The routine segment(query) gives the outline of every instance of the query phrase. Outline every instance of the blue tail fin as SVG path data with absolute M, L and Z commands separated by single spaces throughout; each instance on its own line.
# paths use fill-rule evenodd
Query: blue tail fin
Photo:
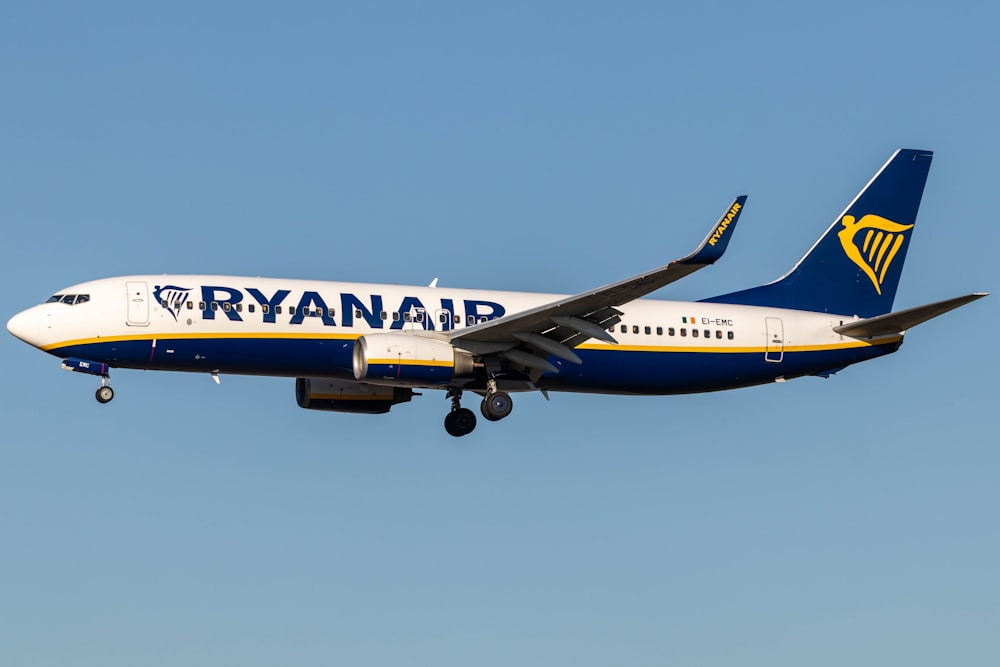
M 871 317 L 890 312 L 933 155 L 930 151 L 901 149 L 896 151 L 810 250 L 785 276 L 769 284 L 703 300 L 707 302 L 756 305 Z

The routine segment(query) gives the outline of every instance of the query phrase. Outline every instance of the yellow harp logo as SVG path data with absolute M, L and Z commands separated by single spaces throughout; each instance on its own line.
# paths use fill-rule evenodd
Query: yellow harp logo
M 855 216 L 845 215 L 842 220 L 844 228 L 837 233 L 846 254 L 868 276 L 877 292 L 881 296 L 881 286 L 887 271 L 904 240 L 904 232 L 912 228 L 913 224 L 903 225 L 879 216 L 869 214 L 856 221 Z M 867 230 L 860 245 L 856 238 L 860 232 Z

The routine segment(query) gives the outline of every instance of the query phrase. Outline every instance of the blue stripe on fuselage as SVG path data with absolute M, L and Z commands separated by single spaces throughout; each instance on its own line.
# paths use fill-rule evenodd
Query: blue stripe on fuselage
M 790 378 L 832 370 L 894 352 L 902 342 L 897 340 L 886 344 L 826 350 L 785 351 L 781 363 L 765 362 L 763 351 L 735 352 L 631 350 L 610 348 L 576 350 L 584 363 L 575 365 L 550 356 L 549 361 L 561 370 L 558 374 L 547 373 L 536 383 L 538 387 L 556 390 L 613 393 L 672 394 L 721 390 L 770 382 L 779 377 Z M 143 340 L 83 343 L 49 350 L 51 354 L 62 357 L 70 356 L 107 363 L 113 367 L 140 369 L 295 377 L 325 377 L 353 379 L 352 361 L 353 339 L 268 338 L 189 338 L 173 340 Z

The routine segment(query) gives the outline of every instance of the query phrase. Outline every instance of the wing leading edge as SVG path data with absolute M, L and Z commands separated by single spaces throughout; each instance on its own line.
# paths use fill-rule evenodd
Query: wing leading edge
M 543 357 L 553 355 L 578 364 L 580 359 L 570 349 L 591 338 L 616 343 L 607 330 L 620 321 L 621 312 L 616 307 L 640 298 L 715 262 L 723 255 L 728 245 L 747 198 L 745 195 L 736 198 L 695 251 L 686 256 L 654 270 L 545 305 L 516 313 L 454 332 L 448 337 L 453 344 L 479 354 L 496 354 L 518 365 L 537 370 L 555 370 Z M 515 349 L 520 344 L 541 354 L 541 356 Z

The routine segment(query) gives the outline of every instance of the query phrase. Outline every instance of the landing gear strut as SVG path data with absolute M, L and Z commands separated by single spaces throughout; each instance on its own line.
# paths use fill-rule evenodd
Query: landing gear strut
M 491 421 L 497 421 L 509 415 L 512 410 L 513 405 L 511 397 L 505 392 L 497 390 L 496 380 L 492 378 L 487 382 L 487 393 L 481 404 L 481 412 L 484 417 Z
M 96 400 L 100 403 L 104 404 L 110 402 L 114 397 L 114 392 L 110 384 L 110 379 L 108 375 L 101 375 L 101 385 L 97 390 L 95 394 Z
M 451 435 L 455 437 L 460 437 L 468 434 L 472 432 L 476 425 L 476 418 L 473 412 L 466 408 L 462 408 L 460 404 L 462 393 L 461 389 L 450 388 L 448 391 L 448 397 L 452 402 L 451 412 L 445 417 L 444 423 L 446 431 Z

